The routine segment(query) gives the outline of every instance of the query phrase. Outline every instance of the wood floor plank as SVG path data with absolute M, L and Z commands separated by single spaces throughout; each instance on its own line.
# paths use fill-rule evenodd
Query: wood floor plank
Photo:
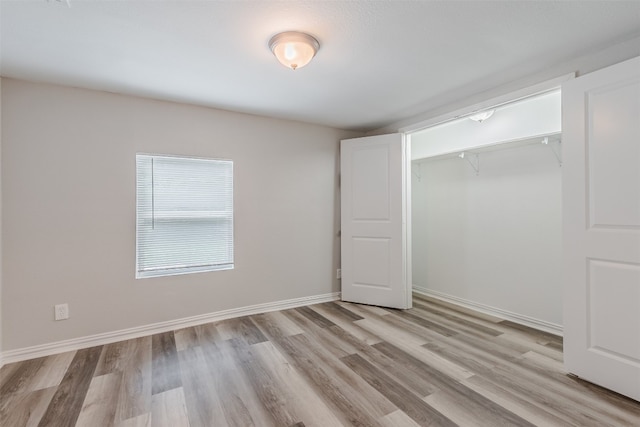
M 77 421 L 75 425 L 77 427 L 110 426 L 114 424 L 117 407 L 117 401 L 122 379 L 122 372 L 114 372 L 112 373 L 93 377 L 85 398 Z
M 562 342 L 561 337 L 544 331 L 536 330 L 526 326 L 507 320 L 503 320 L 499 324 L 508 326 L 512 330 L 516 330 L 524 334 L 533 338 L 537 343 L 541 344 L 554 343 L 558 344 Z
M 480 337 L 488 335 L 498 336 L 495 332 L 506 333 L 519 333 L 519 332 L 501 323 L 503 319 L 499 319 L 461 307 L 454 307 L 450 304 L 435 300 L 431 301 L 424 301 L 418 300 L 411 311 L 415 315 L 426 318 L 446 326 L 454 330 L 458 333 L 463 333 L 475 335 Z M 448 319 L 441 316 L 437 313 L 445 313 L 452 317 Z M 455 318 L 464 322 L 461 324 L 455 324 Z M 477 325 L 480 329 L 469 328 L 473 324 Z
M 298 416 L 294 406 L 287 405 L 287 398 L 279 389 L 278 385 L 267 368 L 260 363 L 256 363 L 255 349 L 238 340 L 231 340 L 232 346 L 240 367 L 251 382 L 260 400 L 277 426 L 287 426 L 294 425 L 299 422 Z
M 522 357 L 522 356 L 527 350 L 520 348 L 515 348 L 511 346 L 501 345 L 495 345 L 493 339 L 497 337 L 487 338 L 480 338 L 474 335 L 458 334 L 454 336 L 446 338 L 445 341 L 460 342 L 477 350 L 479 355 L 487 356 L 492 360 L 514 361 Z
M 416 304 L 417 309 L 437 310 L 442 311 L 473 323 L 477 323 L 486 327 L 516 336 L 528 342 L 537 343 L 543 345 L 554 345 L 557 347 L 562 345 L 562 338 L 556 335 L 546 332 L 533 330 L 533 329 L 516 323 L 497 318 L 463 307 L 432 298 L 425 299 L 417 299 Z
M 373 347 L 375 346 L 369 345 L 350 334 L 337 325 L 329 329 L 337 336 L 357 349 L 357 353 L 374 366 L 392 377 L 397 382 L 407 389 L 422 397 L 427 395 L 437 390 L 429 384 L 423 382 L 404 367 L 397 364 Z
M 611 390 L 606 389 L 602 387 L 582 379 L 572 374 L 568 374 L 567 377 L 581 386 L 583 390 L 589 390 L 593 397 L 599 401 L 606 402 L 612 407 L 629 414 L 633 417 L 634 422 L 631 424 L 640 425 L 640 402 L 619 394 Z
M 412 313 L 412 312 L 400 310 L 396 310 L 388 309 L 389 313 L 395 316 L 406 319 L 411 323 L 418 325 L 430 331 L 432 331 L 443 336 L 451 336 L 457 334 L 455 330 L 445 327 L 435 322 L 431 321 Z
M 105 345 L 101 354 L 94 376 L 100 376 L 123 370 L 125 365 L 129 362 L 135 341 L 133 340 L 126 340 Z
M 205 350 L 201 347 L 197 346 L 184 349 L 178 353 L 180 362 L 182 380 L 189 421 L 192 427 L 207 426 L 211 423 L 211 420 L 216 420 L 217 425 L 221 427 L 228 426 L 225 419 L 222 403 L 204 354 Z M 217 348 L 211 349 L 207 351 L 218 351 Z
M 337 337 L 329 331 L 333 326 L 327 327 L 327 328 L 318 326 L 317 324 L 296 310 L 287 310 L 282 313 L 291 320 L 308 335 L 321 343 L 323 347 L 331 352 L 335 357 L 340 358 L 350 354 L 354 354 L 357 350 L 353 346 Z
M 635 424 L 640 425 L 640 410 L 624 405 L 625 402 L 615 399 L 616 405 L 615 407 L 611 405 L 611 399 L 603 396 L 600 390 L 596 394 L 593 388 L 586 388 L 583 383 L 577 382 L 565 374 L 562 363 L 538 353 L 534 351 L 529 351 L 516 363 L 520 366 L 523 366 L 538 377 L 551 379 L 554 384 L 558 384 L 563 386 L 573 395 L 572 400 L 580 399 L 580 402 L 595 410 L 606 422 L 610 422 L 614 425 Z
M 522 354 L 524 354 L 532 350 L 551 358 L 561 363 L 563 362 L 563 356 L 562 351 L 558 351 L 557 349 L 547 345 L 543 345 L 528 340 L 521 335 L 508 332 L 491 339 L 497 345 L 510 348 L 517 351 Z
M 440 310 L 456 317 L 502 332 L 511 336 L 516 336 L 521 340 L 531 343 L 536 343 L 547 346 L 554 346 L 557 348 L 562 346 L 562 337 L 545 332 L 532 330 L 531 328 L 491 316 L 463 307 L 459 306 L 436 299 L 428 298 L 424 299 L 414 299 L 417 309 L 422 313 L 426 309 L 428 311 L 432 309 Z
M 0 387 L 0 396 L 6 396 L 10 394 L 26 392 L 28 386 L 44 364 L 46 358 L 42 357 L 36 359 L 28 360 L 16 365 L 3 380 L 2 387 Z
M 156 394 L 152 395 L 152 401 L 151 424 L 155 427 L 190 427 L 189 420 L 187 414 L 186 406 L 182 387 L 178 387 Z
M 369 427 L 382 426 L 375 415 L 375 408 L 371 407 L 361 396 L 339 378 L 331 375 L 332 369 L 324 363 L 322 359 L 315 354 L 313 343 L 303 335 L 297 335 L 280 341 L 277 345 L 281 348 L 301 374 L 313 385 L 318 394 L 324 397 L 327 402 L 334 408 L 334 412 L 343 420 L 354 426 Z
M 180 375 L 180 368 L 175 341 L 175 337 L 173 331 L 152 335 L 152 395 L 164 392 L 182 386 Z
M 320 304 L 311 308 L 316 311 L 333 322 L 342 329 L 346 331 L 358 339 L 369 345 L 381 342 L 381 339 L 367 331 L 353 322 L 356 320 L 361 320 L 363 317 L 353 314 L 354 320 L 349 316 L 342 315 L 335 311 L 330 309 L 327 309 L 325 304 Z M 332 304 L 344 311 L 348 311 L 341 306 L 334 303 Z
M 181 329 L 175 331 L 174 335 L 176 346 L 177 351 L 179 351 L 192 347 L 200 345 L 197 332 L 195 327 L 189 327 Z
M 419 424 L 412 420 L 407 414 L 400 410 L 397 410 L 390 414 L 389 414 L 382 418 L 382 423 L 387 427 L 419 427 Z
M 360 355 L 356 354 L 347 356 L 341 359 L 342 361 L 386 397 L 420 426 L 430 426 L 434 425 L 443 426 L 456 426 L 456 424 L 415 395 L 400 385 L 381 371 L 376 368 L 365 360 Z
M 99 346 L 77 351 L 63 379 L 57 389 L 40 421 L 39 426 L 65 426 L 74 425 L 80 413 L 87 391 L 89 387 L 103 347 Z
M 488 426 L 503 427 L 509 427 L 518 425 L 536 427 L 524 419 L 514 414 L 507 419 L 496 414 L 489 422 L 488 411 L 477 412 L 473 409 L 465 407 L 465 411 L 460 411 L 460 406 L 465 404 L 457 401 L 456 396 L 452 395 L 449 391 L 439 391 L 424 398 L 425 401 L 452 421 L 458 425 L 468 427 L 484 427 Z M 514 423 L 511 419 L 517 417 L 520 421 Z M 496 407 L 500 406 L 492 402 Z M 503 413 L 506 410 L 502 408 Z
M 151 427 L 151 413 L 146 413 L 148 414 L 143 414 L 136 417 L 131 418 L 121 421 L 115 423 L 114 426 L 117 427 Z
M 233 339 L 243 339 L 247 345 L 257 344 L 258 343 L 267 341 L 267 339 L 262 333 L 249 316 L 225 320 L 216 324 L 216 327 L 224 340 Z
M 364 319 L 359 321 L 355 322 L 371 332 L 377 334 L 385 341 L 394 345 L 426 363 L 436 367 L 440 371 L 445 372 L 453 378 L 459 380 L 468 378 L 474 374 L 465 369 L 423 348 L 424 340 L 415 339 L 413 336 L 407 335 L 396 329 L 390 329 L 382 323 L 370 323 L 372 319 Z
M 342 426 L 340 419 L 330 409 L 319 395 L 314 392 L 312 388 L 299 373 L 276 348 L 271 342 L 264 342 L 252 347 L 256 350 L 256 361 L 266 367 L 270 372 L 281 393 L 286 393 L 288 405 L 295 407 L 299 415 L 298 421 L 302 421 L 308 427 L 319 426 L 317 427 Z
M 521 378 L 529 384 L 528 388 L 544 390 L 548 393 L 552 393 L 556 398 L 556 402 L 561 402 L 564 406 L 559 406 L 557 410 L 564 410 L 567 415 L 578 419 L 583 423 L 591 423 L 595 421 L 600 425 L 609 425 L 616 426 L 621 420 L 621 409 L 610 410 L 601 399 L 594 400 L 583 390 L 574 383 L 565 375 L 559 375 L 523 357 L 514 363 L 498 362 L 492 371 L 493 375 L 501 375 L 502 377 Z M 578 413 L 569 409 L 576 406 L 584 408 Z M 634 417 L 639 421 L 640 417 Z
M 388 316 L 382 318 L 383 321 L 400 329 L 428 341 L 440 340 L 444 336 L 452 336 L 458 334 L 451 330 L 445 334 L 442 332 L 448 329 L 427 320 L 427 324 L 419 323 L 410 318 L 410 316 L 400 314 L 400 310 L 389 309 Z M 437 331 L 428 325 L 428 323 L 434 324 Z M 414 317 L 421 319 L 418 315 Z
M 3 396 L 2 402 L 0 402 L 0 425 L 5 426 L 18 426 L 33 427 L 37 426 L 48 406 L 57 388 L 58 387 L 53 387 L 46 389 L 40 389 L 30 392 L 20 393 L 14 394 L 9 401 L 8 396 Z
M 121 369 L 123 375 L 119 394 L 118 395 L 118 407 L 116 413 L 116 422 L 120 422 L 143 415 L 151 413 L 152 377 L 152 348 L 152 341 L 151 336 L 129 340 L 128 347 Z
M 216 346 L 216 343 L 220 342 L 226 339 L 220 332 L 217 327 L 220 323 L 210 323 L 199 325 L 194 327 L 198 340 L 199 345 L 204 346 Z
M 288 318 L 279 312 L 270 312 L 268 313 L 260 314 L 253 316 L 254 322 L 267 337 L 272 340 L 278 340 L 290 336 L 304 333 L 304 331 Z
M 309 307 L 299 307 L 294 310 L 301 314 L 321 328 L 327 328 L 335 325 L 334 323 Z
M 426 346 L 444 357 L 468 369 L 476 374 L 467 380 L 473 383 L 485 383 L 484 388 L 492 388 L 495 394 L 507 399 L 513 403 L 522 407 L 526 410 L 533 407 L 532 412 L 538 412 L 542 414 L 549 413 L 548 417 L 540 417 L 545 418 L 561 419 L 563 423 L 557 424 L 550 423 L 549 425 L 578 425 L 586 420 L 577 420 L 566 414 L 562 407 L 555 399 L 551 399 L 549 394 L 543 389 L 531 386 L 526 379 L 518 375 L 514 376 L 501 374 L 495 371 L 493 363 L 484 362 L 480 361 L 476 354 L 463 347 L 449 346 L 444 342 L 427 344 Z M 502 395 L 499 390 L 509 390 Z
M 503 425 L 531 427 L 532 424 L 465 386 L 457 381 L 451 381 L 450 377 L 389 343 L 381 343 L 373 346 L 378 350 L 396 362 L 406 367 L 415 375 L 421 378 L 423 382 L 432 384 L 440 390 L 424 399 L 450 418 L 462 425 L 470 425 L 476 423 L 475 425 L 487 425 L 496 426 Z M 465 416 L 460 415 L 458 409 L 460 405 L 466 407 Z
M 418 347 L 430 342 L 428 338 L 406 331 L 396 325 L 391 324 L 379 319 L 373 318 L 367 318 L 354 322 L 371 333 L 375 334 L 380 337 L 383 341 L 401 341 L 409 345 Z
M 465 307 L 455 304 L 447 302 L 446 301 L 414 292 L 413 295 L 413 301 L 414 305 L 427 304 L 434 305 L 451 312 L 457 313 L 457 315 L 464 316 L 466 319 L 483 324 L 488 327 L 490 323 L 498 324 L 504 320 L 500 318 Z
M 338 426 L 349 425 L 395 427 L 423 425 L 583 427 L 640 427 L 640 403 L 567 374 L 562 363 L 562 338 L 489 316 L 439 300 L 417 296 L 412 309 L 404 311 L 340 302 L 331 302 L 200 325 L 171 332 L 10 364 L 0 369 L 0 426 L 83 426 L 148 427 L 158 425 L 236 427 Z
M 234 352 L 230 343 L 220 342 L 216 347 L 187 349 L 179 353 L 185 387 L 185 396 L 189 413 L 189 418 L 192 426 L 208 426 L 213 419 L 221 426 L 247 426 L 261 425 L 268 426 L 276 424 L 259 400 L 249 382 L 234 361 Z
M 230 426 L 237 427 L 246 427 L 252 425 L 269 427 L 275 425 L 275 421 L 260 400 L 250 381 L 235 358 L 235 350 L 231 341 L 226 341 L 219 346 L 219 354 L 215 366 L 221 375 L 221 380 L 218 384 L 218 394 L 224 394 L 223 405 L 226 419 Z
M 55 387 L 60 384 L 72 361 L 77 351 L 70 351 L 46 357 L 42 365 L 35 376 L 26 386 L 26 390 L 31 391 L 46 388 Z
M 510 358 L 506 360 L 492 354 L 487 348 L 479 349 L 468 343 L 449 337 L 438 345 L 450 345 L 449 355 L 456 358 L 455 354 L 468 353 L 470 357 L 485 361 L 485 365 L 479 368 L 481 375 L 488 380 L 508 389 L 514 394 L 534 402 L 542 410 L 547 411 L 571 424 L 583 426 L 612 425 L 603 420 L 601 415 L 585 404 L 583 396 L 563 386 L 543 377 L 539 377 L 536 373 L 517 364 L 520 359 Z M 574 406 L 582 406 L 582 411 L 573 411 Z M 432 347 L 433 343 L 426 346 Z
M 319 304 L 309 307 L 313 309 L 322 308 L 330 312 L 335 316 L 339 317 L 344 321 L 352 321 L 361 320 L 363 317 L 347 309 L 332 301 L 327 303 Z
M 300 371 L 303 375 L 311 375 L 302 367 L 311 363 L 315 364 L 313 370 L 317 368 L 331 373 L 331 379 L 332 385 L 351 392 L 352 399 L 362 405 L 365 411 L 377 417 L 381 417 L 395 410 L 396 407 L 352 371 L 347 368 L 329 351 L 308 335 L 298 334 L 294 336 L 284 337 L 282 332 L 278 330 L 278 326 L 272 323 L 265 324 L 259 319 L 255 321 L 265 333 L 284 354 L 297 360 Z M 360 342 L 354 337 L 336 325 L 329 328 L 340 340 L 345 341 L 362 350 L 371 349 L 366 343 Z M 313 376 L 307 378 L 317 385 L 323 382 L 322 372 L 317 373 L 313 372 Z M 288 340 L 284 344 L 282 340 Z
M 354 312 L 359 315 L 365 318 L 372 314 L 379 316 L 385 316 L 389 314 L 385 308 L 369 305 L 358 304 L 340 301 L 335 301 L 334 303 L 339 305 L 350 311 Z
M 422 299 L 418 298 L 413 300 L 413 308 L 423 311 L 432 312 L 442 312 L 454 317 L 491 328 L 496 328 L 500 330 L 500 323 L 504 319 L 500 319 L 459 306 L 452 304 L 433 298 Z
M 22 364 L 26 362 L 27 361 L 22 361 L 24 362 L 17 362 L 5 364 L 4 366 L 0 367 L 0 385 L 4 386 L 5 383 L 8 379 L 15 371 L 16 370 L 22 366 Z M 0 389 L 2 388 L 1 386 Z
M 571 425 L 570 420 L 556 415 L 533 403 L 529 399 L 521 397 L 515 394 L 491 381 L 486 380 L 483 376 L 474 376 L 461 382 L 469 388 L 480 394 L 535 425 L 542 426 L 562 426 Z
M 301 421 L 308 427 L 314 426 L 325 427 L 342 425 L 338 417 L 331 411 L 320 397 L 314 392 L 312 388 L 270 341 L 250 346 L 249 355 L 254 365 L 261 366 L 263 371 L 267 373 L 273 390 L 280 396 L 278 399 L 292 417 L 292 421 L 277 425 L 289 425 Z
M 453 312 L 449 312 L 436 306 L 427 306 L 420 304 L 416 304 L 414 312 L 416 315 L 424 317 L 429 320 L 449 329 L 456 330 L 465 334 L 476 336 L 480 338 L 485 338 L 493 336 L 498 336 L 504 332 L 495 327 L 495 324 L 489 327 L 465 318 L 457 313 Z

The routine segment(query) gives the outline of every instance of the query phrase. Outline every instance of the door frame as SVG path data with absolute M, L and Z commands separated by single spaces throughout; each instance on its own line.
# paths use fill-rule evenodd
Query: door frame
M 404 132 L 400 132 L 402 136 L 402 142 L 403 146 L 402 155 L 402 186 L 403 190 L 402 199 L 403 221 L 403 252 L 402 256 L 403 264 L 406 301 L 406 308 L 412 308 L 413 299 L 412 295 L 413 291 L 412 272 L 412 213 L 411 196 L 412 192 L 411 187 L 411 149 L 410 136 Z
M 495 97 L 443 114 L 429 118 L 398 128 L 396 131 L 404 135 L 403 165 L 403 193 L 402 197 L 403 207 L 406 211 L 404 216 L 406 223 L 404 230 L 405 252 L 403 256 L 408 299 L 411 303 L 413 287 L 412 278 L 412 233 L 411 173 L 411 139 L 413 134 L 426 129 L 446 123 L 477 112 L 498 107 L 555 90 L 560 88 L 563 83 L 576 77 L 576 73 L 568 73 L 551 79 Z

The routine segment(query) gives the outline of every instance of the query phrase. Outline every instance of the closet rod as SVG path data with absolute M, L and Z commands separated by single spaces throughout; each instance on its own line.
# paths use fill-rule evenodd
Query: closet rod
M 560 143 L 560 132 L 556 132 L 554 133 L 544 134 L 531 137 L 522 138 L 506 141 L 502 141 L 464 149 L 452 151 L 412 160 L 415 162 L 420 162 L 439 159 L 453 156 L 460 157 L 461 152 L 466 154 L 464 155 L 481 154 L 485 152 L 490 152 L 522 146 L 544 143 L 545 138 L 548 142 L 546 145 L 551 147 L 558 159 L 560 153 L 551 146 L 552 143 Z

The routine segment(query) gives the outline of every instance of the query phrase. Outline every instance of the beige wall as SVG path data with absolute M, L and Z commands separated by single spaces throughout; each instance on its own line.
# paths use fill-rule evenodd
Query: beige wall
M 325 127 L 79 89 L 4 79 L 2 89 L 3 138 L 2 145 L 3 262 L 4 351 L 262 303 L 323 294 L 340 290 L 334 274 L 339 262 L 339 204 L 337 183 L 339 139 L 358 135 Z M 235 183 L 235 270 L 140 280 L 135 280 L 135 154 L 139 152 L 234 159 Z M 71 319 L 57 322 L 53 321 L 53 304 L 69 302 Z

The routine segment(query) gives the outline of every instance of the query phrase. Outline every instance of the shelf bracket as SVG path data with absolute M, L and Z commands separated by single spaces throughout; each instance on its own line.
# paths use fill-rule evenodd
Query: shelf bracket
M 562 167 L 562 159 L 561 152 L 560 148 L 561 140 L 558 140 L 554 142 L 550 141 L 548 137 L 544 137 L 541 142 L 544 145 L 548 146 L 551 150 L 556 158 L 560 167 Z
M 417 163 L 413 165 L 412 166 L 412 171 L 413 175 L 415 175 L 419 183 L 420 181 L 421 183 L 421 177 L 422 179 L 421 172 L 421 163 Z M 417 169 L 416 171 L 416 167 L 417 165 Z
M 480 175 L 479 174 L 480 165 L 479 156 L 478 154 L 468 154 L 464 152 L 463 152 L 458 155 L 458 157 L 462 159 L 466 159 L 468 163 L 469 163 L 476 173 L 476 176 Z

